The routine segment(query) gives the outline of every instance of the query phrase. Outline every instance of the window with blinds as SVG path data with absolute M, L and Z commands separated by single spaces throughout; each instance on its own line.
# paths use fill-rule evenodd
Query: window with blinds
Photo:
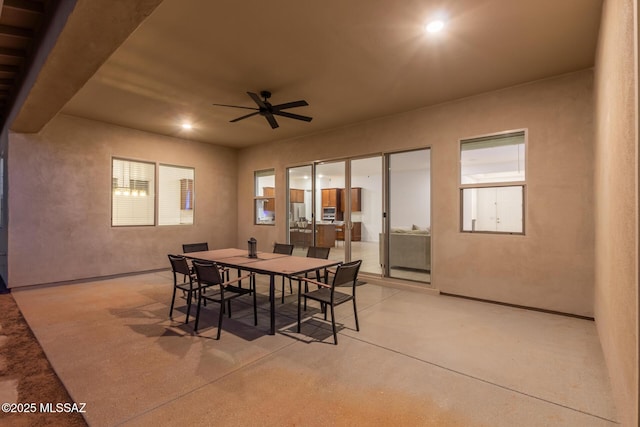
M 461 230 L 467 232 L 490 232 L 516 234 L 524 234 L 525 166 L 525 130 L 510 132 L 471 139 L 461 140 L 460 151 Z
M 151 163 L 124 159 L 112 158 L 112 226 L 153 226 L 155 222 L 155 164 Z
M 193 224 L 195 195 L 194 190 L 194 177 L 195 173 L 193 168 L 168 165 L 159 165 L 158 208 L 158 225 L 186 225 Z

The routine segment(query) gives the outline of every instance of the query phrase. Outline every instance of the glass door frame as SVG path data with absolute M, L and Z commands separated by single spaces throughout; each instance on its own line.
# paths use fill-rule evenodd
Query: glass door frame
M 432 161 L 432 147 L 427 146 L 407 149 L 383 153 L 383 178 L 384 182 L 383 201 L 384 206 L 383 211 L 383 235 L 384 243 L 382 247 L 382 251 L 383 277 L 393 279 L 398 279 L 427 285 L 431 285 L 432 281 L 433 261 L 433 250 L 432 232 L 430 232 L 429 247 L 430 261 L 429 280 L 427 281 L 392 276 L 391 272 L 389 239 L 390 235 L 391 209 L 391 155 L 413 152 L 417 151 L 428 150 L 429 154 L 429 170 L 429 217 L 432 218 L 433 206 L 431 189 L 433 188 L 432 181 L 431 167 Z M 431 229 L 431 218 L 428 225 Z

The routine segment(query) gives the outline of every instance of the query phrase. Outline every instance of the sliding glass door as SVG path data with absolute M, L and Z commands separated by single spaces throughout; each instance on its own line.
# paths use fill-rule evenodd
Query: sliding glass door
M 294 246 L 294 255 L 305 256 L 309 246 L 330 247 L 329 259 L 343 261 L 362 259 L 361 273 L 429 283 L 431 278 L 431 250 L 430 149 L 327 162 L 322 162 L 288 169 L 288 239 Z
M 431 210 L 430 189 L 431 185 L 430 162 L 430 149 L 423 149 L 405 152 L 388 154 L 388 187 L 386 241 L 385 245 L 387 257 L 386 274 L 390 277 L 423 282 L 431 282 L 431 221 L 430 214 Z
M 382 234 L 383 178 L 382 156 L 375 156 L 366 158 L 350 160 L 350 190 L 344 194 L 350 196 L 350 201 L 344 205 L 345 217 L 345 246 L 350 255 L 351 260 L 362 259 L 361 272 L 382 276 L 382 268 L 380 244 Z

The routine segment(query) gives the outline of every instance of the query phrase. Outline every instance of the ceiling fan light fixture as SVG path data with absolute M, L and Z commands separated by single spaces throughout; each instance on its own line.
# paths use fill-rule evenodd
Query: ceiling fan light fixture
M 287 112 L 282 110 L 297 107 L 307 106 L 309 105 L 305 100 L 301 100 L 274 105 L 268 101 L 272 94 L 268 91 L 264 90 L 259 93 L 265 99 L 261 100 L 257 93 L 247 92 L 247 94 L 255 103 L 257 107 L 249 107 L 215 103 L 211 105 L 218 106 L 244 109 L 253 110 L 253 112 L 229 121 L 232 122 L 237 122 L 244 119 L 258 115 L 265 117 L 272 129 L 280 127 L 274 116 L 279 116 L 309 122 L 313 119 L 311 117 Z

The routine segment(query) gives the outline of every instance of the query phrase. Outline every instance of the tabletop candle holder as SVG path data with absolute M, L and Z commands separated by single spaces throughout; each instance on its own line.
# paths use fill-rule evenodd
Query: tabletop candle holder
M 248 240 L 248 257 L 251 258 L 257 258 L 257 240 L 253 237 Z

